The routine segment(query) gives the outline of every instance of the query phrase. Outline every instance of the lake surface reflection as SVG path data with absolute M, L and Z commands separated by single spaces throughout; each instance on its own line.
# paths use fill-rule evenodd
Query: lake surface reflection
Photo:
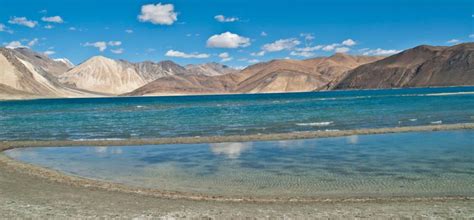
M 233 143 L 195 144 L 181 144 L 146 146 L 104 147 L 69 147 L 57 148 L 53 147 L 14 149 L 6 152 L 7 156 L 29 163 L 84 177 L 144 187 L 166 190 L 233 196 L 347 196 L 417 196 L 474 195 L 474 130 L 461 130 L 458 131 L 401 133 L 298 140 Z

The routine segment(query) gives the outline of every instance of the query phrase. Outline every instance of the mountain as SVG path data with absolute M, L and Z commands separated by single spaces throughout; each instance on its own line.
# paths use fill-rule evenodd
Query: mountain
M 148 61 L 137 63 L 131 63 L 124 60 L 113 60 L 105 57 L 95 56 L 58 77 L 61 82 L 76 88 L 112 95 L 125 94 L 141 94 L 147 92 L 159 94 L 188 93 L 190 90 L 192 93 L 207 92 L 216 92 L 225 87 L 226 80 L 214 79 L 213 77 L 236 72 L 235 70 L 223 65 L 215 63 L 202 64 L 198 65 L 189 65 L 185 68 L 171 61 L 164 61 L 156 63 Z M 135 92 L 133 91 L 143 86 L 147 86 Z M 151 87 L 155 87 L 156 91 L 152 91 Z M 147 85 L 153 81 L 154 83 Z
M 275 60 L 250 66 L 238 73 L 239 82 L 234 90 L 239 93 L 295 92 L 308 91 L 326 89 L 331 82 L 339 77 L 344 73 L 360 65 L 372 62 L 381 59 L 381 57 L 357 56 L 353 56 L 337 53 L 329 57 L 321 57 L 304 60 Z
M 210 63 L 182 66 L 171 61 L 153 62 L 149 61 L 134 63 L 123 60 L 115 60 L 100 56 L 95 56 L 76 66 L 64 58 L 54 60 L 43 54 L 32 51 L 26 48 L 0 48 L 0 99 L 9 99 L 57 97 L 115 96 L 120 95 L 134 96 L 239 93 L 263 93 L 311 91 L 341 89 L 360 89 L 474 85 L 474 43 L 466 43 L 448 47 L 422 45 L 388 57 L 366 56 L 355 56 L 338 53 L 328 57 L 319 57 L 303 60 L 275 60 L 254 64 L 242 70 L 237 70 L 218 63 Z
M 133 66 L 127 62 L 117 61 L 101 56 L 95 56 L 58 77 L 60 82 L 77 88 L 100 93 L 113 95 L 128 92 L 147 83 L 135 70 Z
M 50 74 L 56 76 L 57 76 L 65 72 L 71 68 L 70 64 L 65 62 L 62 60 L 57 60 L 51 59 L 47 56 L 41 53 L 38 53 L 31 50 L 27 48 L 17 48 L 13 50 L 16 52 L 16 56 L 21 59 L 30 63 L 37 69 L 40 71 L 44 71 L 46 74 Z
M 111 95 L 115 95 L 127 93 L 159 78 L 179 74 L 184 74 L 186 69 L 170 61 L 165 61 L 157 63 L 147 61 L 139 63 L 133 63 L 123 60 L 115 60 L 100 56 L 96 56 L 91 58 L 63 74 L 59 78 L 60 82 L 74 87 L 90 91 Z
M 304 60 L 274 60 L 269 62 L 256 64 L 251 66 L 241 71 L 236 70 L 214 63 L 198 65 L 189 65 L 185 68 L 189 71 L 184 75 L 176 75 L 160 78 L 129 93 L 125 94 L 130 96 L 143 95 L 189 94 L 234 93 L 261 93 L 284 92 L 310 91 L 317 89 L 324 89 L 334 78 L 338 77 L 347 71 L 360 65 L 380 59 L 380 57 L 350 56 L 343 54 L 336 54 L 330 57 L 326 57 Z
M 64 64 L 69 68 L 73 68 L 75 66 L 71 61 L 66 58 L 56 58 L 58 59 L 53 59 L 54 61 L 59 62 Z
M 95 94 L 74 89 L 62 84 L 57 80 L 56 76 L 67 70 L 69 68 L 64 64 L 53 60 L 42 54 L 37 53 L 25 48 L 18 48 L 14 49 L 4 48 L 0 48 L 0 99 L 36 98 L 39 97 L 72 97 L 95 96 Z
M 171 61 L 166 60 L 168 61 L 162 61 L 157 63 L 149 61 L 142 62 L 134 64 L 136 71 L 148 82 L 150 82 L 154 80 L 159 78 L 168 76 L 184 74 L 186 73 L 186 69 L 183 67 Z
M 209 63 L 194 65 L 188 65 L 185 67 L 187 72 L 187 74 L 196 75 L 214 76 L 218 76 L 238 72 L 238 70 L 228 67 L 228 66 L 213 62 Z
M 217 76 L 198 75 L 176 75 L 160 78 L 153 81 L 129 93 L 123 94 L 126 96 L 150 96 L 173 95 L 181 95 L 204 94 L 209 94 L 228 93 L 232 91 L 231 89 L 235 86 L 235 81 L 233 81 L 231 77 L 227 77 L 227 75 Z
M 337 89 L 354 89 L 416 87 L 445 86 L 474 85 L 474 43 L 463 43 L 451 47 L 431 46 L 424 45 L 413 48 L 370 64 L 363 65 L 349 72 L 335 87 Z

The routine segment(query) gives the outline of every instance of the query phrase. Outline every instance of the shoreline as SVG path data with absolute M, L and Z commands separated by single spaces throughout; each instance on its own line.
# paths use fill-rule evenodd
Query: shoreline
M 455 124 L 448 124 L 426 125 L 415 126 L 393 127 L 343 130 L 325 131 L 311 131 L 284 133 L 263 134 L 241 135 L 215 136 L 180 137 L 171 137 L 147 139 L 124 139 L 102 140 L 26 140 L 22 141 L 18 140 L 6 140 L 0 141 L 0 152 L 14 148 L 37 147 L 47 147 L 90 146 L 119 146 L 150 145 L 173 144 L 217 143 L 222 142 L 242 142 L 265 141 L 292 140 L 318 138 L 339 137 L 357 135 L 384 134 L 393 133 L 416 132 L 444 131 L 449 130 L 453 130 L 474 129 L 474 123 L 459 123 Z
M 6 168 L 15 172 L 35 177 L 56 183 L 75 187 L 112 192 L 123 193 L 141 196 L 164 199 L 215 202 L 247 203 L 259 204 L 272 203 L 278 203 L 282 204 L 289 203 L 295 204 L 314 203 L 361 203 L 374 202 L 378 203 L 383 202 L 430 202 L 463 201 L 474 201 L 474 197 L 457 195 L 453 196 L 351 196 L 347 197 L 341 196 L 311 197 L 259 197 L 243 196 L 239 197 L 235 196 L 225 196 L 173 191 L 165 191 L 157 189 L 131 186 L 124 184 L 91 179 L 67 174 L 59 171 L 30 164 L 21 162 L 13 159 L 4 154 L 0 154 L 0 167 Z
M 463 88 L 474 87 L 474 85 L 456 85 L 454 86 L 436 86 L 414 87 L 405 87 L 383 88 L 367 88 L 363 89 L 359 88 L 337 89 L 317 90 L 306 91 L 272 92 L 248 93 L 235 93 L 231 92 L 217 93 L 191 93 L 187 94 L 175 93 L 176 94 L 170 93 L 164 93 L 161 95 L 153 94 L 149 95 L 129 96 L 115 95 L 99 94 L 96 96 L 89 96 L 67 97 L 36 97 L 22 98 L 6 99 L 0 98 L 0 102 L 17 101 L 47 100 L 68 99 L 91 99 L 98 98 L 96 99 L 107 98 L 134 98 L 147 97 L 151 98 L 166 97 L 175 97 L 198 96 L 215 96 L 238 95 L 255 95 L 276 94 L 274 95 L 283 94 L 288 94 L 311 93 L 320 93 L 333 92 L 356 91 L 366 91 L 389 90 L 416 89 L 445 88 L 457 88 L 455 87 Z
M 240 196 L 221 196 L 184 192 L 163 191 L 156 189 L 130 186 L 125 184 L 115 183 L 98 180 L 89 179 L 64 173 L 51 169 L 41 167 L 15 160 L 2 153 L 0 156 L 0 167 L 20 173 L 25 174 L 49 181 L 66 185 L 110 192 L 116 192 L 156 198 L 178 200 L 250 203 L 326 203 L 355 202 L 359 203 L 374 202 L 413 202 L 458 201 L 473 201 L 474 197 L 470 196 L 360 196 L 343 197 L 345 196 L 320 197 L 262 197 Z M 200 137 L 178 138 L 118 140 L 88 141 L 25 141 L 3 142 L 0 145 L 0 152 L 15 148 L 38 147 L 52 146 L 57 147 L 80 146 L 99 146 L 110 145 L 114 146 L 135 145 L 168 144 L 208 143 L 221 142 L 266 141 L 275 140 L 298 139 L 334 137 L 356 135 L 381 134 L 407 132 L 422 132 L 452 130 L 474 129 L 474 123 L 465 123 L 467 124 L 435 125 L 392 128 L 364 129 L 330 132 L 326 131 L 316 132 L 307 132 L 280 134 L 240 136 Z

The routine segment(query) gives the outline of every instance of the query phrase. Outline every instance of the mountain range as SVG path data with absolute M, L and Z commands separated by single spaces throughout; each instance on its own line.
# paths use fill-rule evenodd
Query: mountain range
M 181 66 L 171 61 L 153 62 L 149 61 L 134 63 L 123 60 L 115 60 L 100 56 L 95 56 L 76 66 L 66 59 L 52 59 L 45 55 L 26 48 L 0 48 L 0 99 L 16 99 L 70 97 L 133 96 L 208 94 L 299 92 L 340 89 L 364 89 L 445 86 L 474 85 L 474 43 L 464 43 L 449 47 L 424 45 L 409 49 L 388 57 L 374 56 L 355 56 L 338 53 L 328 57 L 319 57 L 303 60 L 284 59 L 258 63 L 239 70 L 217 63 L 210 63 Z

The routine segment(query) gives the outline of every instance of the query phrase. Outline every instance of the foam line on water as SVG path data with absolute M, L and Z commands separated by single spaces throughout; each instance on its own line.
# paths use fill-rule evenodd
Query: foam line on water
M 304 139 L 315 138 L 332 137 L 358 135 L 379 134 L 405 132 L 414 132 L 451 130 L 474 129 L 474 123 L 461 123 L 457 124 L 435 124 L 419 126 L 411 126 L 384 128 L 345 130 L 327 130 L 300 132 L 285 133 L 265 134 L 240 135 L 218 136 L 185 137 L 146 139 L 134 139 L 112 140 L 85 140 L 81 141 L 73 140 L 58 140 L 24 141 L 4 141 L 0 142 L 0 151 L 22 147 L 38 147 L 53 146 L 57 147 L 78 146 L 111 146 L 140 145 L 173 144 L 202 143 L 237 142 L 259 141 L 276 140 Z

